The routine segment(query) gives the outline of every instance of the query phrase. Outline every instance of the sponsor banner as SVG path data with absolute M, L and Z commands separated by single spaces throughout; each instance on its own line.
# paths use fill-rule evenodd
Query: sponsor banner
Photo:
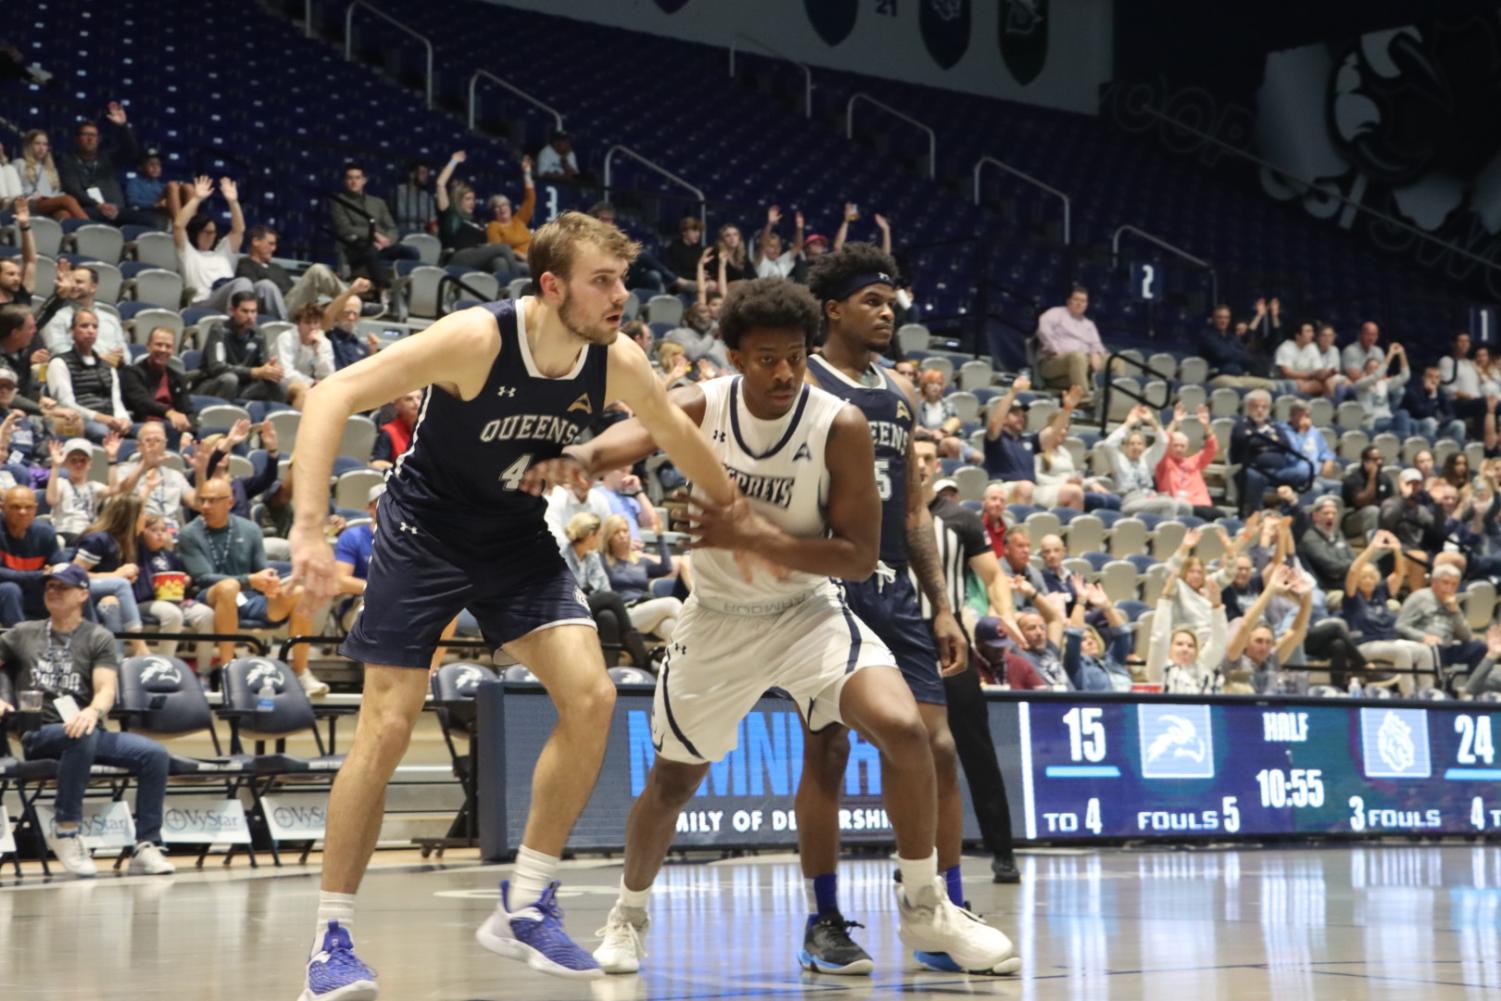
M 163 841 L 168 844 L 251 844 L 251 835 L 243 805 L 240 800 L 206 795 L 168 796 L 165 805 L 162 832 Z
M 135 825 L 127 804 L 122 801 L 86 801 L 82 807 L 81 832 L 85 845 L 94 851 L 133 847 L 135 843 Z M 42 827 L 49 840 L 54 827 L 55 811 L 51 804 L 38 804 L 37 810 Z
M 327 818 L 328 792 L 292 792 L 282 791 L 262 798 L 270 832 L 275 840 L 319 840 L 323 837 Z
M 0 803 L 0 855 L 16 853 L 17 849 L 11 822 L 5 807 Z

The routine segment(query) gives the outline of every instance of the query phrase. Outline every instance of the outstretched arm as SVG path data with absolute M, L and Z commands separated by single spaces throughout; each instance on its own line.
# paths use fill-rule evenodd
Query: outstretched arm
M 239 200 L 236 183 L 227 176 L 220 179 L 219 189 L 229 206 L 231 214 L 231 227 L 225 238 L 228 251 L 232 254 L 238 253 L 246 230 L 245 221 Z
M 1005 395 L 998 400 L 993 400 L 987 416 L 986 436 L 988 440 L 993 440 L 1000 435 L 1006 417 L 1019 392 L 1029 391 L 1031 387 L 1029 379 L 1025 376 L 1018 376 L 1007 390 Z
M 188 246 L 187 225 L 194 217 L 200 204 L 213 193 L 213 181 L 207 176 L 200 176 L 195 179 L 192 196 L 181 206 L 173 220 L 173 229 L 174 241 L 179 250 Z

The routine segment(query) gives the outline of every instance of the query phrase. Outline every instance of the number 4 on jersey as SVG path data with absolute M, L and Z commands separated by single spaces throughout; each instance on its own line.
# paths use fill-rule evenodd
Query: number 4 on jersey
M 520 456 L 501 473 L 500 478 L 505 490 L 516 490 L 520 488 L 526 473 L 532 463 L 532 453 L 527 453 Z

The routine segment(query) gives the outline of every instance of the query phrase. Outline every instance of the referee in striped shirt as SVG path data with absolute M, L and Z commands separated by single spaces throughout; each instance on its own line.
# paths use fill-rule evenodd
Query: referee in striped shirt
M 969 644 L 970 666 L 964 673 L 945 678 L 948 720 L 986 849 L 992 854 L 993 880 L 998 883 L 1019 883 L 1020 876 L 1014 860 L 1009 806 L 988 723 L 988 712 L 974 661 L 976 656 L 972 635 Z M 1009 611 L 1013 607 L 1010 589 L 978 515 L 957 503 L 953 481 L 937 481 L 939 462 L 936 443 L 918 430 L 913 439 L 914 455 L 924 482 L 924 497 L 929 506 L 949 602 L 966 633 L 971 632 L 961 613 L 966 603 L 970 573 L 983 582 L 991 608 Z M 919 587 L 918 592 L 923 617 L 931 619 L 933 610 Z

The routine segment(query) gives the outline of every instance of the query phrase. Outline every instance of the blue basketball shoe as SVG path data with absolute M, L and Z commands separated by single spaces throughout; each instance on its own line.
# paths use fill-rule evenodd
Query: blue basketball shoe
M 604 972 L 592 956 L 572 941 L 563 926 L 561 909 L 556 899 L 559 882 L 551 882 L 538 901 L 512 913 L 509 904 L 509 881 L 501 881 L 501 906 L 489 916 L 476 932 L 476 940 L 485 948 L 500 955 L 521 961 L 538 972 L 569 979 L 595 979 L 604 977 Z
M 324 936 L 321 950 L 309 958 L 307 966 L 305 988 L 298 1001 L 375 1001 L 379 994 L 375 973 L 355 955 L 349 933 L 336 921 L 330 921 Z

